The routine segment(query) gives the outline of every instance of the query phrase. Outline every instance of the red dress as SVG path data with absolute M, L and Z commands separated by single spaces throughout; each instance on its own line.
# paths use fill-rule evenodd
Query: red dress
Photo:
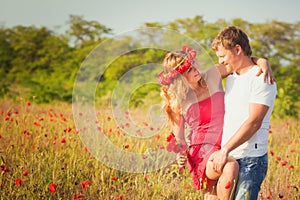
M 188 109 L 184 117 L 186 122 L 191 128 L 191 133 L 189 134 L 190 146 L 188 152 L 188 167 L 193 179 L 194 183 L 194 188 L 197 190 L 210 187 L 216 183 L 205 176 L 205 170 L 207 161 L 210 155 L 215 151 L 221 149 L 221 144 L 223 124 L 224 116 L 224 92 L 216 92 L 209 97 L 191 105 Z

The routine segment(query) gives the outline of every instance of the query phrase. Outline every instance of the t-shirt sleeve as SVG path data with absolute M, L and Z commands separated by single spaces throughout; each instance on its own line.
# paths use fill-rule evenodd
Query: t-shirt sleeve
M 255 74 L 255 78 L 252 79 L 252 82 L 250 90 L 251 90 L 250 103 L 254 103 L 261 104 L 271 107 L 274 103 L 274 101 L 276 97 L 277 91 L 276 83 L 275 83 L 271 85 L 267 83 L 269 81 L 264 82 L 263 78 L 263 74 L 259 75 L 261 76 L 256 76 Z

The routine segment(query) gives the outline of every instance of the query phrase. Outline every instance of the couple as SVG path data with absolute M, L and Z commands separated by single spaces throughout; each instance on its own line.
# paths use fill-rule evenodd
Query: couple
M 263 180 L 266 174 L 268 165 L 267 152 L 268 128 L 276 94 L 276 86 L 266 60 L 251 57 L 252 52 L 247 35 L 239 27 L 232 26 L 224 28 L 213 41 L 212 47 L 219 59 L 219 64 L 212 67 L 204 73 L 200 73 L 198 69 L 200 65 L 196 59 L 196 51 L 189 47 L 183 47 L 182 51 L 176 51 L 166 54 L 163 63 L 163 70 L 159 75 L 161 86 L 161 95 L 163 99 L 163 107 L 174 134 L 177 142 L 189 148 L 182 151 L 177 161 L 180 167 L 184 166 L 186 162 L 193 179 L 195 189 L 204 189 L 206 199 L 241 199 L 256 200 Z M 221 80 L 227 76 L 225 93 L 224 93 Z M 186 123 L 191 130 L 186 138 L 184 131 Z M 265 71 L 265 77 L 261 72 Z M 267 78 L 269 83 L 265 82 Z

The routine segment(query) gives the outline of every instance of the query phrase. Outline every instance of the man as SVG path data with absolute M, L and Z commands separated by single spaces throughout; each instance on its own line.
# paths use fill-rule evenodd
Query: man
M 264 82 L 263 75 L 255 76 L 258 68 L 251 59 L 252 51 L 247 36 L 240 28 L 233 26 L 224 28 L 213 41 L 212 47 L 218 57 L 220 63 L 225 65 L 227 71 L 233 71 L 233 73 L 227 77 L 225 95 L 225 112 L 223 132 L 222 145 L 222 149 L 211 158 L 213 162 L 214 170 L 221 172 L 229 154 L 238 160 L 240 168 L 239 175 L 235 195 L 235 199 L 241 199 L 256 200 L 262 183 L 267 173 L 268 161 L 267 151 L 268 139 L 268 132 L 270 121 L 270 117 L 272 112 L 277 91 L 276 84 L 268 84 Z

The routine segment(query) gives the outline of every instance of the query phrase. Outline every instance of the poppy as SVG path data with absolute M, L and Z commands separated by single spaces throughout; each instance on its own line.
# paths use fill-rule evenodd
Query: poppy
M 57 192 L 56 191 L 57 185 L 53 183 L 51 184 L 49 184 L 49 191 L 53 193 Z
M 17 178 L 15 181 L 15 184 L 19 186 L 22 184 L 22 179 L 21 178 Z
M 80 181 L 80 184 L 84 190 L 87 189 L 88 186 L 89 188 L 90 184 L 90 180 L 85 180 L 87 181 Z
M 22 176 L 27 176 L 28 175 L 28 171 L 26 170 L 24 170 L 22 174 L 24 175 Z
M 225 184 L 225 189 L 229 189 L 231 186 L 231 181 L 228 181 L 226 185 Z

